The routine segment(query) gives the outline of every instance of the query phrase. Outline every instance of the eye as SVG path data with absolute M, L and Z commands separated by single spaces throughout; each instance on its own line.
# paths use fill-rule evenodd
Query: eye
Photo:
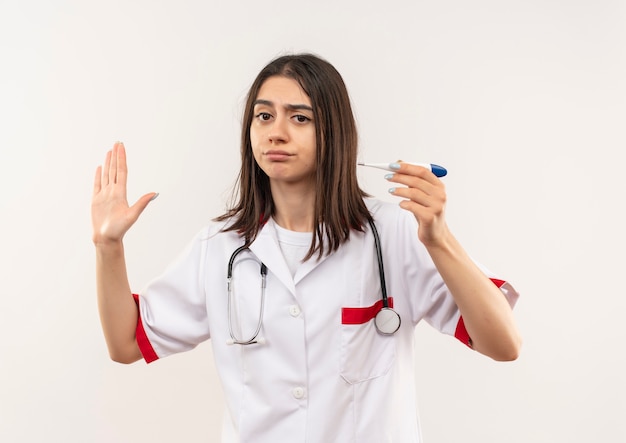
M 293 116 L 293 118 L 295 118 L 298 123 L 305 123 L 312 120 L 310 118 L 304 115 L 299 115 L 301 114 Z
M 256 115 L 256 118 L 261 121 L 268 121 L 271 119 L 272 115 L 266 112 L 261 112 Z

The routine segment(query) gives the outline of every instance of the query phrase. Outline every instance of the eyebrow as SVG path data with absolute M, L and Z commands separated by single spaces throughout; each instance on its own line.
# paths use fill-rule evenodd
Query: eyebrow
M 307 110 L 312 112 L 313 110 L 314 109 L 310 106 L 305 104 L 288 104 L 284 107 L 289 110 Z M 272 102 L 268 100 L 258 99 L 252 104 L 255 106 L 259 105 L 263 105 L 273 107 L 275 106 L 273 102 Z

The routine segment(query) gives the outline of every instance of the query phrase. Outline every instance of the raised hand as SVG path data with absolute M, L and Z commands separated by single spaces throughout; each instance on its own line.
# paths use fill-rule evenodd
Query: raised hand
M 93 235 L 93 242 L 97 245 L 103 245 L 120 242 L 125 234 L 135 222 L 146 207 L 158 194 L 154 193 L 147 193 L 140 198 L 130 207 L 127 200 L 127 172 L 126 153 L 123 143 L 117 141 L 111 150 L 107 152 L 104 164 L 98 167 L 95 174 L 91 208 Z
M 446 195 L 444 183 L 430 171 L 423 167 L 400 162 L 394 164 L 395 174 L 386 175 L 387 180 L 391 182 L 405 185 L 407 187 L 398 187 L 390 189 L 390 194 L 407 199 L 400 203 L 401 207 L 413 213 L 419 224 L 418 235 L 421 242 L 428 246 L 433 246 L 445 241 L 449 233 L 445 218 L 445 211 Z

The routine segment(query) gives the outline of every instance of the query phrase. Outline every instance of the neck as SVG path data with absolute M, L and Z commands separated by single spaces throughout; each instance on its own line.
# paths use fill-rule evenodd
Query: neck
M 314 215 L 315 195 L 314 187 L 309 185 L 305 186 L 301 184 L 292 185 L 285 183 L 276 183 L 272 182 L 271 185 L 272 196 L 275 208 L 274 219 L 277 224 L 286 229 L 299 232 L 312 232 L 314 229 L 315 219 Z

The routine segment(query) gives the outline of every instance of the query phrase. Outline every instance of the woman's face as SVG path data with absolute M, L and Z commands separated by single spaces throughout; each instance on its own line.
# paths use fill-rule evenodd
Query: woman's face
M 271 76 L 263 83 L 254 102 L 253 117 L 250 129 L 250 139 L 254 157 L 259 166 L 268 176 L 271 182 L 313 184 L 316 159 L 316 144 L 315 125 L 310 99 L 297 82 L 293 79 L 281 76 Z

